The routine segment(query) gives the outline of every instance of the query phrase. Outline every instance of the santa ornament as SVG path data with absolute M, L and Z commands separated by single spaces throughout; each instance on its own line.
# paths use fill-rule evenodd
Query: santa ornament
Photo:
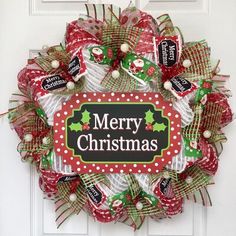
M 135 75 L 136 74 L 139 72 L 143 72 L 144 62 L 141 58 L 134 60 L 131 64 L 129 69 L 131 73 Z
M 97 63 L 101 63 L 103 61 L 104 57 L 103 51 L 99 48 L 95 47 L 92 49 L 92 54 L 94 58 L 94 61 Z

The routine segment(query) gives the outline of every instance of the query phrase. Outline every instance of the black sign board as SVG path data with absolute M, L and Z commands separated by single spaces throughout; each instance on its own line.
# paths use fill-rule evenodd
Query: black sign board
M 73 58 L 70 62 L 68 68 L 68 72 L 73 76 L 75 76 L 80 73 L 80 69 L 81 67 L 80 62 L 78 57 L 77 56 Z
M 120 104 L 118 110 L 116 104 L 106 104 L 85 104 L 82 106 L 80 111 L 74 111 L 74 116 L 67 120 L 67 143 L 68 147 L 74 150 L 74 156 L 81 156 L 82 161 L 89 162 L 152 162 L 155 155 L 161 155 L 162 150 L 168 147 L 169 143 L 169 123 L 168 119 L 162 116 L 160 111 L 155 111 L 153 106 L 150 104 Z M 149 111 L 152 115 L 154 120 L 159 126 L 155 132 L 152 130 L 147 130 L 147 125 L 145 119 L 145 113 Z M 89 112 L 90 114 L 89 128 L 85 127 L 82 121 L 84 112 Z M 78 124 L 82 125 L 82 131 L 77 131 Z M 147 155 L 142 155 L 144 151 Z
M 158 49 L 159 63 L 164 66 L 166 67 L 170 67 L 176 64 L 178 55 L 178 49 L 177 42 L 171 39 L 164 39 L 160 41 L 158 45 Z
M 87 193 L 89 197 L 93 204 L 97 205 L 95 206 L 99 206 L 101 205 L 103 201 L 105 196 L 104 195 L 99 189 L 96 185 L 92 185 L 86 188 L 87 189 Z
M 172 88 L 177 92 L 183 92 L 187 90 L 191 89 L 192 85 L 192 83 L 185 79 L 179 76 L 175 76 L 177 77 L 172 78 L 170 81 L 172 85 Z
M 50 76 L 46 78 L 42 81 L 42 87 L 44 90 L 51 91 L 63 88 L 66 86 L 67 82 L 66 80 L 59 75 L 52 75 L 54 76 Z

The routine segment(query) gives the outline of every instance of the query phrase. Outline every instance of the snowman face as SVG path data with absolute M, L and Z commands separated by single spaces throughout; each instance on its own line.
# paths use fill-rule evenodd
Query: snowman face
M 144 64 L 144 61 L 143 60 L 139 58 L 140 59 L 137 59 L 133 61 L 134 65 L 138 68 L 143 68 Z
M 92 51 L 93 54 L 96 55 L 102 55 L 103 51 L 99 48 L 93 48 Z

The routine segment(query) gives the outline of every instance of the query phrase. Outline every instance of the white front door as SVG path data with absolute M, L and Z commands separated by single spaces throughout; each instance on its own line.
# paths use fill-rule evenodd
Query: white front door
M 228 135 L 228 141 L 225 145 L 221 158 L 219 171 L 215 179 L 216 185 L 209 187 L 214 207 L 205 209 L 190 202 L 186 202 L 183 214 L 173 218 L 159 222 L 147 220 L 140 231 L 134 232 L 126 226 L 119 223 L 106 225 L 97 223 L 83 213 L 70 219 L 58 230 L 54 221 L 54 206 L 52 202 L 43 199 L 38 186 L 38 179 L 35 172 L 28 165 L 22 163 L 16 149 L 18 141 L 15 132 L 11 131 L 5 117 L 0 123 L 0 177 L 1 181 L 0 194 L 0 236 L 80 236 L 121 236 L 156 236 L 236 236 L 236 225 L 235 221 L 236 205 L 235 201 L 236 195 L 235 173 L 236 161 L 235 154 L 236 126 L 235 122 L 224 130 Z M 66 23 L 76 19 L 81 10 L 84 3 L 93 2 L 85 0 L 0 0 L 0 69 L 1 73 L 0 82 L 0 113 L 6 112 L 9 97 L 16 89 L 16 77 L 18 72 L 26 63 L 27 58 L 34 55 L 44 44 L 53 45 L 61 41 L 64 34 Z M 151 13 L 155 16 L 169 12 L 175 24 L 181 28 L 186 41 L 206 39 L 212 47 L 212 56 L 221 59 L 221 68 L 222 74 L 231 74 L 232 79 L 229 85 L 236 97 L 236 84 L 235 80 L 236 74 L 235 59 L 236 51 L 235 46 L 236 0 L 137 0 L 133 2 L 140 8 Z M 117 4 L 123 8 L 128 5 L 129 0 L 109 1 L 101 1 L 97 0 L 92 3 L 112 3 Z M 236 111 L 236 103 L 232 103 L 232 107 Z

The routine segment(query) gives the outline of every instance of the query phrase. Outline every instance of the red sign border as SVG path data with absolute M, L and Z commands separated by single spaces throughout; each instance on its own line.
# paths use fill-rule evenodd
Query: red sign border
M 172 158 L 180 152 L 181 146 L 181 117 L 179 113 L 172 108 L 172 103 L 164 101 L 160 93 L 140 93 L 98 93 L 92 92 L 94 93 L 78 93 L 72 96 L 72 98 L 68 101 L 63 103 L 61 110 L 55 113 L 54 118 L 54 148 L 57 155 L 61 156 L 64 164 L 72 166 L 72 170 L 77 173 L 153 173 L 159 173 L 167 164 L 171 164 Z M 163 157 L 156 157 L 152 163 L 118 163 L 120 162 L 112 163 L 84 163 L 79 156 L 73 156 L 73 151 L 66 148 L 65 142 L 66 140 L 66 131 L 65 122 L 68 116 L 72 116 L 73 110 L 78 108 L 76 106 L 89 102 L 94 103 L 104 102 L 123 103 L 127 102 L 152 103 L 156 109 L 163 109 L 163 116 L 170 118 L 170 144 L 169 148 L 163 151 Z

